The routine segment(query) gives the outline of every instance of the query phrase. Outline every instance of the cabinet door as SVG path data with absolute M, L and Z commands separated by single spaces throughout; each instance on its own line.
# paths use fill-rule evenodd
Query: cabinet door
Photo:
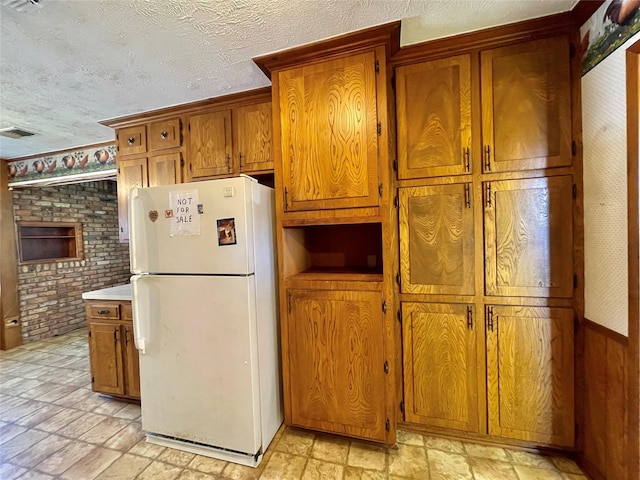
M 396 88 L 398 147 L 398 177 L 402 179 L 461 174 L 469 172 L 471 167 L 471 71 L 469 54 L 396 68 Z
M 129 238 L 128 205 L 129 191 L 135 187 L 148 187 L 147 172 L 147 157 L 138 157 L 136 158 L 126 159 L 118 158 L 117 163 L 118 167 L 117 174 L 117 178 L 118 214 L 120 230 L 120 242 L 128 242 Z
M 145 153 L 147 148 L 146 137 L 146 128 L 143 124 L 142 126 L 137 126 L 120 129 L 116 132 L 117 149 L 118 155 L 140 154 Z
M 182 137 L 181 132 L 181 120 L 176 118 L 176 119 L 167 120 L 151 123 L 149 127 L 149 150 L 152 151 L 180 146 Z
M 489 306 L 487 310 L 487 369 L 489 420 L 489 434 L 534 442 L 571 447 L 574 441 L 574 383 L 573 314 L 572 309 L 535 307 Z
M 375 206 L 379 204 L 378 151 L 375 54 L 371 52 L 337 59 L 279 72 L 279 97 L 283 186 L 285 190 L 285 209 L 290 211 Z
M 409 422 L 468 431 L 478 431 L 476 331 L 473 318 L 473 309 L 471 305 L 449 304 L 402 303 L 403 335 L 405 420 Z
M 148 170 L 149 186 L 165 185 L 169 185 L 181 183 L 181 156 L 179 152 L 165 155 L 157 155 L 149 157 L 148 162 Z
M 284 394 L 290 405 L 291 418 L 294 425 L 368 439 L 384 441 L 386 437 L 385 422 L 386 400 L 384 362 L 384 328 L 381 308 L 382 296 L 381 292 L 347 291 L 288 290 L 290 310 L 287 316 L 287 340 L 288 358 L 284 365 L 288 372 L 290 390 Z
M 228 174 L 233 172 L 231 157 L 232 153 L 231 144 L 231 114 L 229 110 L 225 110 L 189 117 L 189 174 L 191 178 L 195 178 Z
M 485 286 L 487 295 L 572 298 L 573 294 L 573 219 L 572 176 L 559 176 L 541 178 L 488 182 L 484 182 L 485 196 L 484 216 L 485 236 Z
M 272 102 L 265 102 L 256 104 L 235 108 L 233 114 L 234 137 L 233 142 L 235 154 L 238 158 L 240 172 L 243 173 L 273 169 Z
M 405 293 L 474 295 L 474 244 L 472 194 L 471 184 L 461 184 L 399 188 L 400 208 L 400 240 L 401 290 Z
M 92 387 L 93 391 L 109 394 L 123 395 L 125 391 L 124 387 L 123 362 L 120 340 L 120 326 L 116 323 L 111 323 L 89 322 L 89 329 L 90 365 L 91 365 Z
M 536 169 L 572 165 L 571 144 L 570 54 L 567 36 L 529 42 L 482 52 L 481 58 L 482 110 L 484 153 L 484 171 L 510 171 Z
M 131 324 L 125 324 L 121 326 L 124 339 L 124 375 L 126 388 L 125 390 L 127 395 L 140 398 L 140 385 L 139 362 L 139 355 L 134 343 L 133 328 Z

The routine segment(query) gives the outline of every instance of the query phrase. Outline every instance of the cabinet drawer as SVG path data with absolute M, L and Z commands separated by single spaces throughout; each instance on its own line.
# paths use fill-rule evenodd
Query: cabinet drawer
M 146 152 L 147 145 L 146 144 L 146 127 L 144 126 L 138 126 L 121 129 L 117 131 L 117 139 L 118 153 L 122 155 L 142 153 Z
M 132 307 L 131 303 L 123 303 L 122 305 L 121 303 L 122 313 L 122 319 L 124 320 L 131 321 L 133 320 L 132 313 Z
M 89 304 L 88 309 L 89 317 L 93 318 L 108 319 L 120 319 L 120 314 L 119 305 L 99 304 Z
M 174 119 L 152 123 L 151 122 L 149 129 L 149 150 L 152 151 L 169 148 L 178 147 L 181 145 L 180 119 Z

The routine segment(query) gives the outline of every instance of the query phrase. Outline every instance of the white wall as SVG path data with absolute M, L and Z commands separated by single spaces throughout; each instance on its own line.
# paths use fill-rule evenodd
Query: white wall
M 640 39 L 640 33 L 637 33 L 604 60 L 582 77 L 582 110 L 583 126 L 585 270 L 585 317 L 590 320 L 628 337 L 628 254 L 627 231 L 627 171 L 625 50 L 632 44 Z

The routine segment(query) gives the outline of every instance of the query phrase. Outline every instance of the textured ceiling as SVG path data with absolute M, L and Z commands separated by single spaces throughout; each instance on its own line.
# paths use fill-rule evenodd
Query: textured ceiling
M 114 139 L 114 130 L 96 123 L 101 120 L 269 85 L 269 81 L 252 61 L 253 57 L 402 18 L 401 43 L 406 45 L 431 39 L 570 10 L 578 0 L 470 0 L 148 0 L 31 0 L 0 0 L 0 128 L 15 126 L 38 134 L 17 140 L 0 137 L 0 158 L 13 158 L 75 147 Z

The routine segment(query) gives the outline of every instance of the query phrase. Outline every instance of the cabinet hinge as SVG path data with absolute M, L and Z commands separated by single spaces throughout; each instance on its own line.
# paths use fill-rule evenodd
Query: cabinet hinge
M 92 335 L 90 330 L 88 333 L 88 337 L 91 337 Z
M 385 429 L 388 433 L 390 430 L 390 420 L 388 419 L 386 419 L 385 425 Z
M 577 289 L 578 285 L 578 278 L 577 274 L 574 274 L 573 277 L 573 288 L 576 289 Z
M 95 381 L 95 379 L 92 375 L 91 380 L 92 385 Z
M 473 330 L 473 307 L 469 305 L 468 307 L 467 305 L 467 323 L 468 329 Z
M 399 198 L 397 194 L 394 198 L 394 205 L 397 209 L 399 206 Z
M 380 60 L 376 59 L 374 64 L 374 68 L 376 73 L 379 73 L 380 69 L 380 66 L 379 61 Z
M 577 186 L 578 185 L 574 184 L 572 186 L 572 193 L 573 199 L 576 199 L 577 197 Z
M 284 187 L 284 210 L 287 211 L 288 209 L 288 191 L 287 187 Z
M 569 54 L 571 59 L 573 59 L 575 55 L 576 51 L 576 49 L 573 43 L 570 43 L 569 46 Z
M 377 125 L 377 135 L 380 136 L 381 136 L 382 132 L 382 127 L 381 122 L 378 122 Z
M 402 313 L 401 309 L 398 309 L 397 314 L 397 318 L 400 324 L 402 325 L 403 319 Z
M 189 121 L 188 126 L 188 130 L 190 133 L 191 129 L 191 126 Z
M 398 163 L 397 159 L 394 159 L 392 163 L 392 167 L 394 172 L 397 172 L 398 170 Z
M 383 195 L 383 185 L 381 182 L 379 185 L 379 196 L 382 197 Z
M 401 286 L 401 275 L 399 271 L 396 275 L 396 282 L 398 286 Z
M 571 148 L 572 156 L 576 156 L 577 152 L 577 145 L 575 141 L 572 141 L 571 144 Z
M 382 309 L 383 313 L 385 313 L 386 315 L 387 309 L 387 304 L 385 299 L 382 303 Z
M 120 167 L 118 167 L 117 170 L 117 174 L 120 174 Z
M 471 208 L 471 198 L 470 185 L 469 183 L 465 183 L 464 189 L 464 193 L 465 203 L 466 208 Z
M 389 373 L 389 365 L 388 361 L 385 360 L 383 367 L 384 373 L 387 374 Z
M 493 307 L 491 306 L 487 306 L 487 329 L 493 332 L 494 328 L 493 319 Z
M 404 401 L 401 401 L 399 407 L 400 410 L 404 415 L 405 411 L 405 406 Z
M 289 292 L 287 292 L 287 311 L 290 315 L 291 311 L 291 293 Z
M 392 89 L 396 90 L 396 78 L 394 74 L 391 78 L 391 85 Z

